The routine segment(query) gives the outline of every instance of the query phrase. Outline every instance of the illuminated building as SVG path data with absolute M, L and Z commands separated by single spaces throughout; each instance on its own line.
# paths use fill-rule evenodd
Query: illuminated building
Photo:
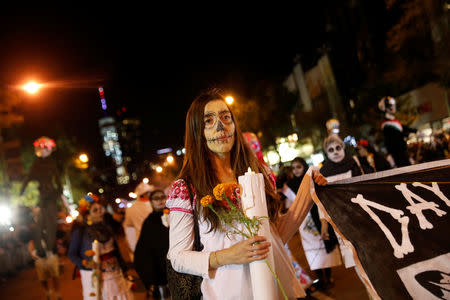
M 116 168 L 116 179 L 118 184 L 128 184 L 130 180 L 123 158 L 121 147 L 119 140 L 119 135 L 116 127 L 116 123 L 113 117 L 106 116 L 98 120 L 101 135 L 103 140 L 103 149 L 106 156 L 110 157 L 113 161 Z M 104 95 L 104 90 L 100 86 L 99 91 L 101 101 L 102 109 L 105 113 L 107 108 L 106 101 Z

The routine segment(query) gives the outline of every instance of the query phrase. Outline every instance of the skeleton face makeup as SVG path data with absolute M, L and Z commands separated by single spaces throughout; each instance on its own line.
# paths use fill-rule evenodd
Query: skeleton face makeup
M 392 113 L 392 114 L 396 113 L 396 103 L 395 99 L 391 98 L 390 99 L 389 97 L 388 102 L 386 106 L 386 112 L 388 113 Z
M 207 142 L 207 146 L 213 153 L 220 154 L 230 152 L 233 146 L 235 139 L 235 125 L 230 112 L 224 101 L 220 100 L 212 100 L 205 105 L 204 116 L 204 127 L 205 125 L 204 134 Z
M 49 157 L 52 152 L 52 149 L 47 147 L 35 147 L 35 152 L 36 156 L 43 158 Z
M 327 157 L 332 161 L 336 163 L 337 163 L 341 162 L 344 158 L 345 156 L 345 152 L 344 147 L 343 145 L 339 143 L 334 142 L 329 145 L 328 146 L 326 150 L 327 154 Z

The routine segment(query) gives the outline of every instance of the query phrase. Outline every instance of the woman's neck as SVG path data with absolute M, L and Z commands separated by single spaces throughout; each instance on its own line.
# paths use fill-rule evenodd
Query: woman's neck
M 214 169 L 217 177 L 221 184 L 222 183 L 236 181 L 236 178 L 234 173 L 231 167 L 230 157 L 230 153 L 228 151 L 227 153 L 223 153 L 219 154 L 211 153 L 209 154 L 213 169 Z

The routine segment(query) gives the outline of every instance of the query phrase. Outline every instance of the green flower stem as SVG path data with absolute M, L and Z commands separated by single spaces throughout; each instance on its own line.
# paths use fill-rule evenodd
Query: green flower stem
M 232 223 L 226 222 L 226 223 L 240 234 L 244 236 L 248 239 L 251 237 L 233 225 Z M 213 208 L 211 204 L 208 205 L 208 206 L 220 219 L 220 216 L 217 211 Z
M 284 289 L 278 277 L 273 270 L 269 263 L 267 259 L 265 259 L 265 262 L 273 276 L 276 280 L 279 287 L 282 293 L 285 300 L 287 300 L 288 299 Z

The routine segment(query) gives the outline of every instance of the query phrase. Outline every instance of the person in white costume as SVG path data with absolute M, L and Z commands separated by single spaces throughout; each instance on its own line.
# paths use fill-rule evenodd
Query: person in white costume
M 191 104 L 186 119 L 185 149 L 186 153 L 179 179 L 171 186 L 166 204 L 170 211 L 170 230 L 168 258 L 173 268 L 178 272 L 196 275 L 203 277 L 201 288 L 203 299 L 253 299 L 249 266 L 250 262 L 266 258 L 271 247 L 273 251 L 275 264 L 274 269 L 282 284 L 289 299 L 304 297 L 305 293 L 297 279 L 288 255 L 283 246 L 295 233 L 312 205 L 310 193 L 311 176 L 307 177 L 300 188 L 296 200 L 285 215 L 279 214 L 282 203 L 277 196 L 274 184 L 269 178 L 268 170 L 259 162 L 246 143 L 233 115 L 220 91 L 214 89 L 203 93 Z M 272 240 L 268 240 L 262 236 L 256 236 L 247 240 L 237 235 L 227 235 L 224 227 L 213 213 L 206 209 L 201 209 L 200 198 L 210 193 L 218 183 L 237 182 L 237 177 L 244 174 L 249 168 L 264 175 L 266 197 L 271 225 Z M 204 249 L 199 252 L 193 251 L 194 235 L 194 213 L 198 216 L 200 240 Z M 312 173 L 313 180 L 320 185 L 326 184 L 326 179 L 315 169 Z M 191 206 L 190 195 L 186 181 L 190 183 L 193 200 Z
M 124 231 L 125 231 L 128 243 L 131 250 L 134 253 L 137 241 L 138 241 L 142 226 L 144 221 L 147 217 L 153 210 L 149 197 L 150 193 L 155 189 L 153 185 L 148 185 L 150 184 L 142 182 L 136 187 L 135 192 L 137 199 L 134 204 L 130 207 L 126 209 L 125 214 L 125 218 L 123 222 Z

